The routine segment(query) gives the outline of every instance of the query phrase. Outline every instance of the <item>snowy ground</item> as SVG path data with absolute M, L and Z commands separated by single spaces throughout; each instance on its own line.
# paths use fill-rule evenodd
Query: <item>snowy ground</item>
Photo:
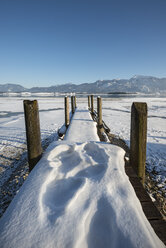
M 157 185 L 157 190 L 161 191 L 161 194 L 166 197 L 166 146 L 166 98 L 105 98 L 103 101 L 103 119 L 110 128 L 112 133 L 118 135 L 122 138 L 129 144 L 130 130 L 130 112 L 132 101 L 140 101 L 147 102 L 148 106 L 148 133 L 147 156 L 147 169 L 151 174 Z M 23 98 L 6 97 L 1 97 L 0 100 L 0 183 L 1 190 L 0 195 L 0 201 L 2 195 L 6 194 L 6 200 L 13 197 L 12 190 L 17 184 L 16 191 L 28 175 L 27 166 L 19 168 L 21 160 L 25 160 L 26 156 L 25 131 L 23 109 Z M 42 140 L 46 138 L 51 139 L 49 140 L 57 139 L 57 130 L 64 122 L 64 102 L 63 98 L 44 98 L 38 97 L 37 99 L 39 103 L 40 115 L 40 121 Z M 78 98 L 78 105 L 82 107 L 87 106 L 87 98 Z M 10 181 L 11 186 L 8 181 L 14 171 L 17 171 L 16 167 L 20 169 L 20 176 L 15 175 Z M 1 186 L 7 183 L 4 190 Z M 5 190 L 9 186 L 9 190 Z M 12 183 L 14 179 L 14 186 Z
M 8 205 L 27 177 L 28 175 L 27 153 L 26 148 L 26 139 L 23 106 L 23 102 L 24 98 L 6 97 L 1 97 L 0 100 L 0 217 Z M 43 142 L 43 146 L 45 146 L 52 141 L 58 139 L 57 131 L 60 126 L 64 123 L 64 105 L 63 98 L 37 98 L 39 104 L 40 116 L 41 137 Z M 30 100 L 34 100 L 31 97 Z
M 0 163 L 0 172 L 2 176 L 0 186 L 4 182 L 3 180 L 11 174 L 12 170 L 12 165 L 15 160 L 26 148 L 25 143 L 26 138 L 25 137 L 25 128 L 23 106 L 23 99 L 19 98 L 7 98 L 1 97 L 0 100 Z M 64 116 L 63 111 L 64 107 L 63 98 L 58 98 L 54 99 L 50 98 L 48 99 L 38 99 L 40 114 L 41 138 L 43 140 L 50 136 L 55 134 L 60 126 L 64 123 Z M 11 165 L 9 168 L 9 164 Z

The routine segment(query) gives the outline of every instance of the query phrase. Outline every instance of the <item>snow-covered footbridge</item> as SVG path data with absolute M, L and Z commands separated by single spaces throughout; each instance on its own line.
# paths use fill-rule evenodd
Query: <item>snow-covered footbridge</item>
M 95 123 L 92 119 L 90 114 L 88 108 L 77 108 L 63 140 L 52 142 L 25 182 L 5 213 L 0 221 L 0 246 L 6 248 L 20 247 L 21 248 L 26 247 L 61 248 L 65 247 L 78 248 L 102 248 L 113 247 L 117 248 L 150 247 L 148 248 L 165 247 L 163 243 L 156 234 L 149 221 L 155 221 L 156 213 L 152 213 L 148 220 L 142 208 L 138 194 L 145 198 L 141 200 L 145 207 L 148 206 L 147 196 L 140 192 L 141 185 L 137 177 L 130 166 L 127 166 L 124 159 L 125 153 L 123 149 L 108 142 L 100 142 Z M 135 188 L 137 188 L 137 195 L 131 183 L 135 184 Z

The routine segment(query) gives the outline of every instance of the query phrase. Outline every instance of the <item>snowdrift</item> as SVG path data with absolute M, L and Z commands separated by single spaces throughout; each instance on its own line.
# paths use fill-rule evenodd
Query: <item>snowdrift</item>
M 109 144 L 97 142 L 69 143 L 67 140 L 62 142 L 55 142 L 50 145 L 45 154 L 33 170 L 3 216 L 0 222 L 0 243 L 2 248 L 11 248 L 15 247 L 22 248 L 38 247 L 49 248 L 77 247 L 82 248 L 91 247 L 89 248 L 114 247 L 119 248 L 124 247 L 128 248 L 139 247 L 148 248 L 165 247 L 156 235 L 145 216 L 139 202 L 124 170 L 124 151 L 120 148 Z

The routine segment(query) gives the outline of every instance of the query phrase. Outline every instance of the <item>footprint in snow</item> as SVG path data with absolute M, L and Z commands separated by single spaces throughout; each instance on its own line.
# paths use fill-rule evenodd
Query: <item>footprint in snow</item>
M 87 239 L 88 245 L 88 247 L 95 248 L 99 248 L 103 247 L 105 248 L 109 248 L 111 243 L 111 247 L 118 247 L 131 248 L 134 246 L 133 245 L 130 241 L 130 240 L 122 231 L 118 226 L 116 223 L 117 223 L 117 217 L 115 211 L 108 200 L 108 199 L 102 196 L 98 201 L 97 204 L 97 209 L 95 213 L 92 217 L 89 229 L 89 234 Z
M 45 194 L 43 196 L 42 202 L 44 206 L 47 210 L 46 214 L 48 219 L 51 223 L 55 223 L 58 217 L 60 217 L 65 211 L 65 209 L 68 204 L 72 199 L 77 192 L 82 188 L 85 182 L 85 179 L 81 178 L 66 178 L 68 179 L 64 179 L 53 181 L 49 184 L 47 186 Z
M 76 177 L 83 177 L 90 178 L 92 181 L 93 179 L 96 180 L 100 181 L 102 178 L 105 172 L 106 168 L 104 165 L 94 165 L 90 166 L 80 171 L 76 174 Z
M 66 173 L 68 172 L 80 164 L 81 160 L 79 153 L 77 152 L 75 148 L 77 146 L 73 145 L 60 145 L 60 146 L 55 148 L 55 150 L 53 150 L 51 154 L 48 158 L 48 160 L 52 162 L 55 165 L 53 166 L 57 166 L 57 164 L 59 164 L 61 165 L 60 170 L 62 173 Z
M 81 160 L 79 153 L 71 147 L 70 148 L 68 151 L 64 152 L 63 151 L 60 155 L 61 157 L 60 159 L 62 163 L 61 167 L 61 171 L 62 173 L 66 173 L 70 171 L 74 168 L 80 164 Z
M 108 160 L 108 156 L 105 151 L 105 150 L 101 148 L 96 144 L 92 143 L 89 143 L 85 145 L 84 150 L 86 154 L 90 156 L 92 163 L 92 165 L 82 170 L 77 173 L 76 177 L 85 177 L 90 178 L 96 180 L 101 180 L 107 168 Z
M 100 146 L 94 143 L 89 143 L 85 145 L 84 149 L 85 151 L 92 159 L 93 160 L 97 163 L 99 164 L 100 163 L 105 163 L 105 164 L 107 163 L 109 158 L 104 149 L 99 147 Z

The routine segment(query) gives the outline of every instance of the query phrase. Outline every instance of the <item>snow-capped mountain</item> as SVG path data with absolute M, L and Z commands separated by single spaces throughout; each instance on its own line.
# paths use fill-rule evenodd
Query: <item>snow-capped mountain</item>
M 67 92 L 88 93 L 107 93 L 122 92 L 133 93 L 137 92 L 142 93 L 166 93 L 166 78 L 158 78 L 150 76 L 144 76 L 136 75 L 129 79 L 123 79 L 103 80 L 99 80 L 93 83 L 74 84 L 70 83 L 71 84 L 56 85 L 49 87 L 34 87 L 30 89 L 27 89 L 21 86 L 22 85 L 8 84 L 0 85 L 0 92 L 30 92 L 34 93 L 39 92 L 59 92 L 63 93 Z

